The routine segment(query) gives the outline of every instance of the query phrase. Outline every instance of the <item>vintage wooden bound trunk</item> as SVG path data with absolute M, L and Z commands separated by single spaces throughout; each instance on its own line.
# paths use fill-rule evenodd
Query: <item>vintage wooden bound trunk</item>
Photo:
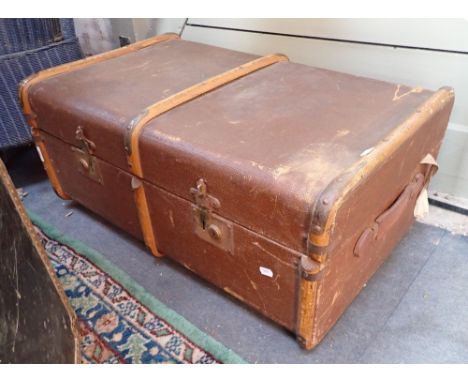
M 176 35 L 168 33 L 117 50 L 38 73 L 23 82 L 20 91 L 24 109 L 52 185 L 60 197 L 73 199 L 134 236 L 143 239 L 154 255 L 166 255 L 297 334 L 302 345 L 310 349 L 320 341 L 413 223 L 415 203 L 436 169 L 435 161 L 453 104 L 453 91 L 446 87 L 435 92 L 294 64 L 282 55 L 260 57 L 178 39 Z

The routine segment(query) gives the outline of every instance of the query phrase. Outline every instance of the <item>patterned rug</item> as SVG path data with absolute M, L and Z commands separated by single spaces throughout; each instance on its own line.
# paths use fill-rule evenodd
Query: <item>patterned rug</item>
M 116 267 L 100 254 L 77 241 L 68 238 L 30 212 L 31 221 L 36 225 L 37 234 L 44 247 L 69 300 L 77 315 L 81 336 L 81 351 L 83 363 L 244 363 L 244 360 L 173 311 L 152 296 L 120 269 Z

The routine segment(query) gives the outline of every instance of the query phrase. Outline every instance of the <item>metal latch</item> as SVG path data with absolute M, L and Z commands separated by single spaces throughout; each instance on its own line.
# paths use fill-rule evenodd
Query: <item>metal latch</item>
M 208 194 L 206 182 L 202 179 L 198 179 L 195 189 L 191 187 L 190 192 L 194 198 L 195 204 L 192 208 L 193 217 L 194 231 L 199 237 L 224 250 L 232 254 L 233 252 L 232 227 L 232 223 L 213 213 L 213 211 L 220 208 L 220 203 L 218 199 Z
M 103 184 L 102 176 L 97 160 L 93 155 L 95 151 L 96 147 L 95 143 L 87 138 L 84 133 L 84 130 L 82 126 L 78 126 L 78 127 L 75 133 L 75 138 L 78 143 L 79 148 L 75 147 L 72 147 L 76 159 L 79 167 L 79 172 L 97 182 Z

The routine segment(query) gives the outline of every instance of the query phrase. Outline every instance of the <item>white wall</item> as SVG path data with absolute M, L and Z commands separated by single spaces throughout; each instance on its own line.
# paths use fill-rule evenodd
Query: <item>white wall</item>
M 114 40 L 111 19 L 107 18 L 75 18 L 74 21 L 76 34 L 79 39 L 82 50 L 85 55 L 88 56 L 96 54 L 113 49 L 118 48 L 118 40 Z
M 132 42 L 148 38 L 152 36 L 170 32 L 180 33 L 186 19 L 182 18 L 167 19 L 143 18 L 75 18 L 74 20 L 76 33 L 80 41 L 80 44 L 86 56 L 97 54 L 120 47 L 119 36 L 127 37 Z

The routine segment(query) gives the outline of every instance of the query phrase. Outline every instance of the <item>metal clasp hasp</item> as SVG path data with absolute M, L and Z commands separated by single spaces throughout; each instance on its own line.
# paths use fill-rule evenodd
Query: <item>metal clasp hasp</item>
M 220 203 L 218 199 L 208 194 L 206 182 L 202 179 L 198 179 L 195 189 L 191 187 L 190 192 L 194 198 L 195 204 L 192 208 L 194 224 L 194 232 L 201 238 L 230 253 L 233 253 L 232 228 L 232 223 L 213 213 L 213 210 L 218 210 L 220 207 Z
M 101 172 L 96 159 L 93 155 L 96 149 L 95 143 L 86 137 L 82 126 L 78 126 L 75 134 L 75 138 L 78 143 L 79 148 L 71 147 L 75 154 L 75 156 L 80 166 L 80 172 L 85 175 L 101 184 L 103 183 Z

